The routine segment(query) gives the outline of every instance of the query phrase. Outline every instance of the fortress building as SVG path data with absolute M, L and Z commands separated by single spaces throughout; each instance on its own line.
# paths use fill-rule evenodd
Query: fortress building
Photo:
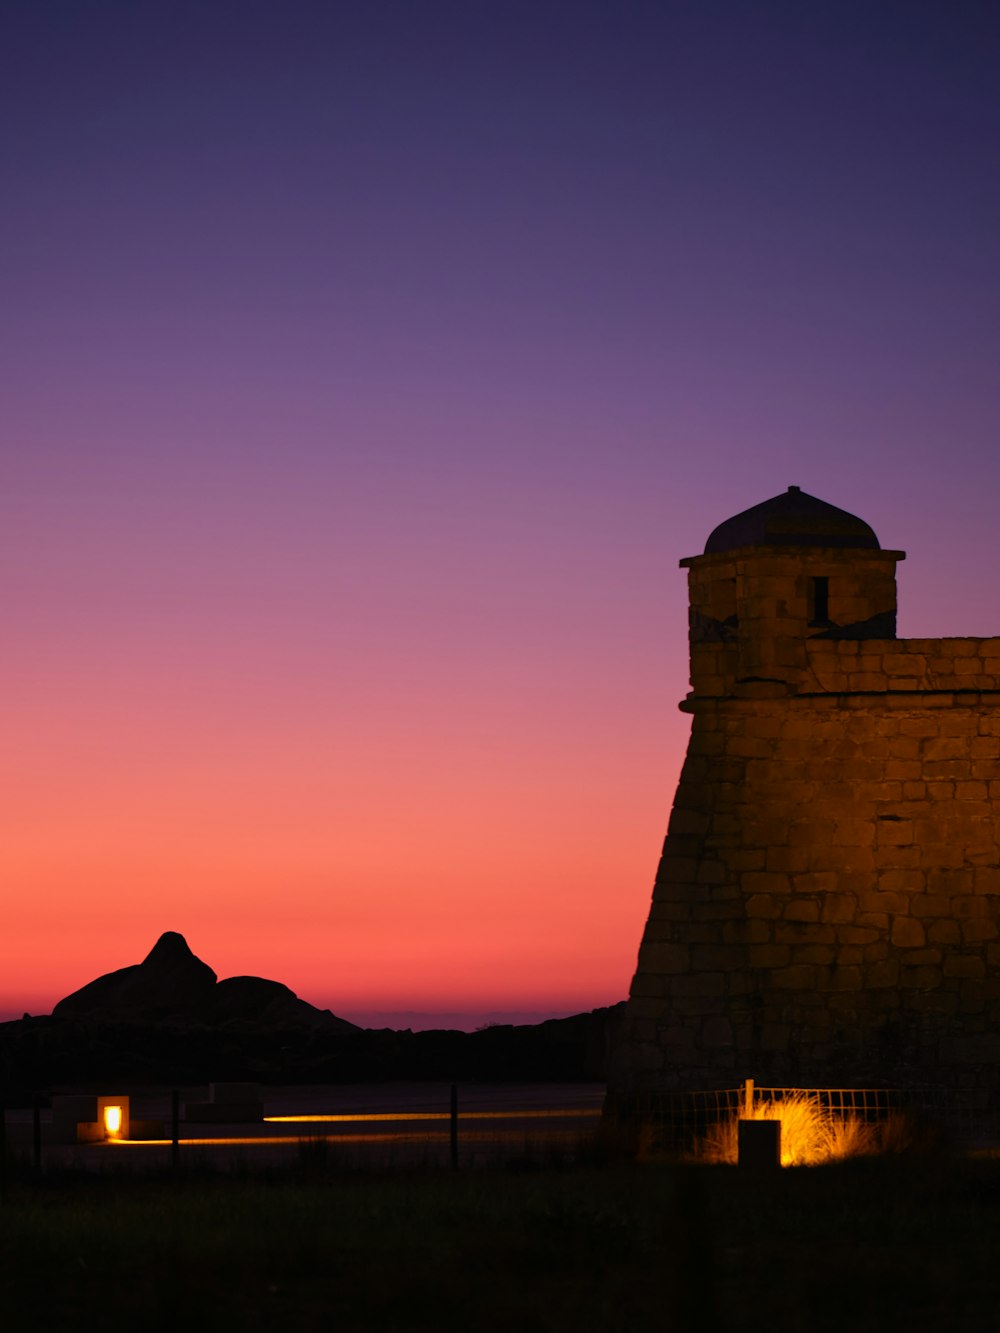
M 895 566 L 904 553 L 882 549 L 869 525 L 793 486 L 787 492 L 733 517 L 711 532 L 704 554 L 680 561 L 689 574 L 691 691 L 681 708 L 692 714 L 692 733 L 673 807 L 611 1080 L 611 1095 L 730 1087 L 745 1077 L 776 1086 L 996 1086 L 1000 1069 L 1000 638 L 897 639 Z

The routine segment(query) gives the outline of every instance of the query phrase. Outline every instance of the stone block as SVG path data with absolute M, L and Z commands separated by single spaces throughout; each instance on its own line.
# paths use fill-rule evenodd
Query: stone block
M 983 896 L 957 895 L 951 899 L 951 914 L 964 922 L 971 919 L 988 917 L 993 909 L 987 898 Z
M 662 923 L 684 921 L 691 919 L 691 908 L 689 902 L 657 900 L 651 905 L 649 923 Z
M 837 894 L 827 895 L 822 901 L 821 912 L 821 920 L 827 924 L 844 924 L 855 920 L 858 908 L 858 900 L 852 896 Z
M 890 869 L 904 869 L 919 868 L 923 862 L 922 850 L 915 846 L 878 846 L 875 852 L 875 866 L 877 870 Z
M 892 927 L 891 938 L 892 944 L 900 948 L 919 948 L 924 946 L 926 942 L 926 935 L 924 927 L 921 922 L 910 917 L 900 916 L 894 919 Z
M 890 675 L 905 675 L 920 676 L 925 674 L 927 667 L 926 658 L 920 653 L 888 653 L 882 659 L 882 669 Z
M 773 928 L 773 938 L 776 943 L 786 943 L 798 946 L 803 943 L 816 944 L 832 944 L 836 942 L 836 929 L 833 925 L 806 923 L 791 921 L 778 921 Z
M 721 997 L 725 992 L 725 978 L 721 972 L 707 972 L 705 973 L 675 976 L 672 980 L 672 996 L 677 997 L 695 998 L 710 997 Z
M 767 944 L 748 946 L 748 957 L 751 967 L 764 969 L 773 968 L 779 968 L 787 965 L 791 958 L 791 949 L 786 945 Z
M 902 995 L 903 1007 L 908 1010 L 940 1016 L 952 1015 L 957 1011 L 960 1001 L 957 992 L 941 990 L 935 987 L 925 988 L 913 988 L 908 985 L 906 992 Z M 900 988 L 904 985 L 901 979 Z
M 901 847 L 913 844 L 914 836 L 912 824 L 908 821 L 899 820 L 895 819 L 880 819 L 876 826 L 876 839 L 878 847 Z
M 695 1043 L 695 1035 L 693 1030 L 680 1025 L 674 1025 L 660 1030 L 660 1038 L 664 1045 L 679 1053 L 694 1047 Z
M 724 883 L 726 879 L 726 869 L 722 862 L 711 860 L 704 860 L 699 865 L 696 877 L 696 883 L 715 885 Z
M 895 959 L 889 959 L 885 961 L 867 965 L 864 972 L 864 981 L 867 989 L 883 989 L 897 987 L 899 978 L 899 962 Z
M 781 902 L 768 894 L 756 893 L 748 897 L 745 907 L 747 917 L 754 918 L 776 918 L 781 915 L 782 909 Z
M 875 825 L 871 820 L 854 817 L 836 819 L 833 835 L 830 840 L 830 845 L 836 847 L 868 847 L 874 843 L 876 834 Z
M 974 886 L 974 875 L 972 871 L 963 869 L 934 870 L 930 871 L 927 878 L 927 889 L 932 894 L 946 895 L 949 899 L 958 894 L 971 892 Z
M 1000 1034 L 990 1033 L 956 1038 L 953 1044 L 954 1056 L 963 1063 L 979 1065 L 1000 1063 Z
M 772 927 L 768 918 L 753 918 L 743 921 L 734 921 L 723 924 L 721 937 L 723 943 L 763 943 L 769 941 L 772 937 Z
M 834 945 L 817 945 L 804 945 L 796 948 L 795 953 L 796 962 L 824 966 L 832 965 L 837 959 L 838 952 Z
M 950 919 L 941 919 L 930 923 L 927 928 L 927 934 L 928 940 L 934 943 L 945 945 L 951 945 L 959 943 L 962 937 L 961 927 L 958 922 Z
M 787 901 L 784 907 L 783 916 L 785 920 L 803 922 L 818 922 L 820 914 L 819 904 L 815 900 L 794 898 Z
M 687 973 L 690 968 L 690 954 L 687 944 L 659 942 L 644 942 L 640 949 L 638 968 L 641 973 L 668 975 L 677 975 Z
M 891 913 L 904 915 L 908 913 L 911 897 L 909 893 L 897 891 L 889 892 L 879 889 L 869 891 L 860 896 L 859 905 L 864 911 Z
M 857 925 L 838 925 L 837 934 L 838 941 L 843 944 L 863 945 L 874 943 L 879 937 L 879 932 L 871 927 L 864 927 Z
M 708 996 L 680 994 L 673 997 L 671 1001 L 671 1010 L 678 1016 L 689 1016 L 693 1018 L 697 1018 L 717 1015 L 721 1004 L 718 996 Z
M 967 775 L 967 762 L 952 760 L 945 760 L 925 761 L 923 767 L 923 776 L 928 782 L 941 781 L 948 781 L 953 782 L 966 779 Z
M 772 1051 L 780 1051 L 787 1050 L 791 1035 L 791 1029 L 787 1024 L 775 1023 L 766 1023 L 761 1026 L 760 1041 L 762 1049 Z
M 700 864 L 696 858 L 688 856 L 675 857 L 665 853 L 661 861 L 657 876 L 657 883 L 694 883 Z
M 741 965 L 745 960 L 745 951 L 743 946 L 739 945 L 707 944 L 709 945 L 691 945 L 691 967 L 694 972 L 728 971 Z
M 726 857 L 727 863 L 732 871 L 738 873 L 745 871 L 765 870 L 767 852 L 765 848 L 753 849 L 738 849 L 729 851 Z
M 889 753 L 891 758 L 897 760 L 915 760 L 919 758 L 920 752 L 920 742 L 915 736 L 907 736 L 899 735 L 893 737 L 889 746 Z
M 969 741 L 963 736 L 938 736 L 928 738 L 924 741 L 922 757 L 925 765 L 930 760 L 967 760 L 969 753 Z
M 808 991 L 815 988 L 818 969 L 813 965 L 796 964 L 774 970 L 771 974 L 771 983 L 775 988 Z
M 702 1037 L 703 1044 L 707 1047 L 712 1048 L 725 1047 L 733 1045 L 733 1033 L 731 1023 L 727 1018 L 719 1016 L 707 1020 L 703 1028 Z
M 983 959 L 974 955 L 950 954 L 944 961 L 943 970 L 945 976 L 963 978 L 983 978 L 986 974 L 986 968 Z
M 831 970 L 826 983 L 828 989 L 836 991 L 860 991 L 863 986 L 863 973 L 860 966 L 834 966 Z
M 790 845 L 812 847 L 819 843 L 829 844 L 834 834 L 836 825 L 833 819 L 814 818 L 809 820 L 799 820 L 791 822 L 787 827 L 787 840 Z
M 663 976 L 642 971 L 638 971 L 632 981 L 630 1003 L 636 1014 L 641 1012 L 634 1007 L 641 1002 L 650 1001 L 655 1001 L 654 1007 L 641 1010 L 644 1015 L 654 1012 L 658 1012 L 662 1007 L 662 1001 L 669 988 L 669 980 Z
M 690 810 L 674 810 L 670 823 L 670 831 L 685 834 L 691 834 L 697 836 L 703 836 L 709 831 L 709 818 L 708 814 Z
M 976 867 L 973 872 L 973 888 L 976 894 L 991 895 L 1000 895 L 1000 868 L 994 867 Z
M 964 920 L 961 924 L 962 938 L 966 944 L 976 944 L 995 939 L 1000 935 L 1000 927 L 994 918 L 973 918 Z
M 713 899 L 696 904 L 693 910 L 693 919 L 704 923 L 728 920 L 737 914 L 734 908 L 734 901 L 726 897 L 717 900 L 713 894 Z
M 888 930 L 889 924 L 889 916 L 887 912 L 859 912 L 856 919 L 859 926 L 869 927 L 880 933 Z
M 940 918 L 947 917 L 950 913 L 951 900 L 947 897 L 939 895 L 919 894 L 912 897 L 910 903 L 910 912 L 912 916 L 922 918 Z
M 770 872 L 790 873 L 807 871 L 809 862 L 809 853 L 807 848 L 782 846 L 769 848 L 766 854 L 766 869 Z
M 810 894 L 827 895 L 836 892 L 840 886 L 840 877 L 833 871 L 812 871 L 795 875 L 793 883 L 795 893 L 806 895 Z
M 848 685 L 850 690 L 856 692 L 884 692 L 888 687 L 887 677 L 881 672 L 869 671 L 867 672 L 851 672 L 848 677 Z
M 963 1007 L 980 1009 L 992 1002 L 1000 998 L 1000 978 L 994 977 L 987 977 L 983 979 L 972 978 L 963 980 L 960 986 L 960 991 Z
M 901 966 L 899 983 L 901 988 L 909 988 L 929 990 L 938 988 L 941 984 L 942 974 L 939 967 L 921 965 L 909 967 L 904 962 Z

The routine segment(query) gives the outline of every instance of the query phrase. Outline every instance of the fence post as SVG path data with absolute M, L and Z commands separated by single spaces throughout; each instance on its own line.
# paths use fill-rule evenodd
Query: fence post
M 32 1128 L 33 1164 L 36 1172 L 41 1172 L 42 1156 L 41 1146 L 42 1142 L 41 1129 L 41 1108 L 39 1096 L 35 1093 L 32 1104 Z
M 177 1172 L 179 1164 L 179 1135 L 180 1101 L 179 1089 L 173 1088 L 171 1095 L 171 1164 L 173 1171 Z
M 753 1117 L 754 1101 L 754 1080 L 747 1078 L 744 1084 L 744 1107 L 743 1114 L 745 1118 L 749 1119 Z
M 6 1195 L 8 1162 L 7 1139 L 7 1114 L 5 1100 L 0 1107 L 0 1204 L 4 1201 Z
M 457 1085 L 452 1084 L 450 1090 L 450 1156 L 452 1168 L 458 1168 L 458 1102 Z

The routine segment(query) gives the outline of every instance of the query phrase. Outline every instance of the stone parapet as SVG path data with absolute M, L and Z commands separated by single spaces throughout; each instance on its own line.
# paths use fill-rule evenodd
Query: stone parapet
M 799 683 L 799 692 L 814 690 L 824 693 L 879 693 L 889 691 L 1000 691 L 1000 638 L 964 638 L 894 639 L 859 641 L 812 638 L 805 643 L 807 666 Z

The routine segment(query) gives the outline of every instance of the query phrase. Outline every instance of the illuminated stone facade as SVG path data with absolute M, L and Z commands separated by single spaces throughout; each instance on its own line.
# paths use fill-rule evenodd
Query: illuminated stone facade
M 669 825 L 612 1076 L 612 1092 L 731 1086 L 745 1076 L 780 1086 L 994 1084 L 1000 1053 L 1000 638 L 895 639 L 895 551 L 882 551 L 868 525 L 793 489 L 717 528 L 704 555 L 689 559 L 692 692 L 681 706 L 692 714 L 692 734 Z

